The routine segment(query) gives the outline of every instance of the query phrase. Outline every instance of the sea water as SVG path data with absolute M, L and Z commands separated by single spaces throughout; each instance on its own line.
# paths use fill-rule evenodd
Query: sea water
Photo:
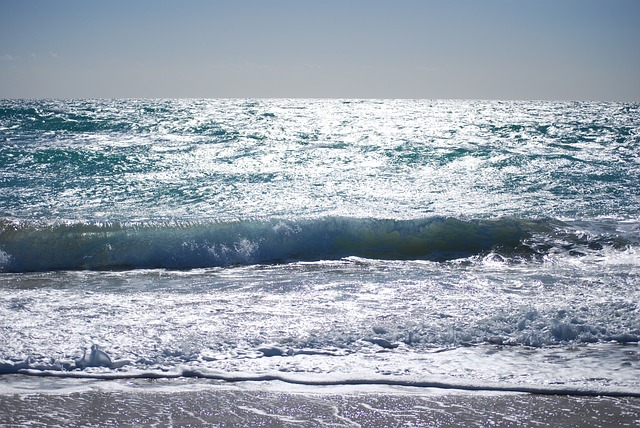
M 270 380 L 313 385 L 374 384 L 560 393 L 640 395 L 640 104 L 591 102 L 295 99 L 163 100 L 0 100 L 0 368 L 6 390 L 31 377 L 117 379 L 186 377 L 225 380 Z

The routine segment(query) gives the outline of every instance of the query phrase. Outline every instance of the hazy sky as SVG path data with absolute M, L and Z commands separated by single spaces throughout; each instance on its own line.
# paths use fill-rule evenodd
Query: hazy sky
M 578 99 L 640 101 L 640 0 L 387 0 L 254 0 L 172 0 L 0 0 L 0 98 L 33 97 L 268 97 L 447 98 L 516 99 Z

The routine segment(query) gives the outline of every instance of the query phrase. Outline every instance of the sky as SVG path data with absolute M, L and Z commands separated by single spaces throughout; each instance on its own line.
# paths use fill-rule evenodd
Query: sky
M 485 99 L 640 101 L 640 0 L 280 0 L 0 0 L 0 98 L 107 98 L 136 97 L 159 98 L 260 98 L 265 97 Z

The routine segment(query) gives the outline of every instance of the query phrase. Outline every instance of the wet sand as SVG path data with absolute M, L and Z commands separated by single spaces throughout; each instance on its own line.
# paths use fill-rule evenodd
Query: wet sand
M 411 388 L 307 388 L 303 390 L 281 384 L 278 388 L 263 384 L 250 383 L 243 385 L 199 385 L 194 389 L 148 388 L 139 386 L 109 389 L 104 387 L 62 392 L 47 391 L 32 392 L 26 391 L 0 394 L 0 426 L 217 426 L 252 426 L 313 427 L 317 426 L 360 427 L 432 426 L 437 427 L 462 426 L 510 426 L 514 427 L 545 426 L 631 427 L 640 425 L 640 398 L 559 396 L 518 393 L 492 393 Z

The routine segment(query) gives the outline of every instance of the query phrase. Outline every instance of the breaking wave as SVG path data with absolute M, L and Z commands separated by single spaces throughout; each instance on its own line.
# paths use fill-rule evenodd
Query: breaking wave
M 151 268 L 184 269 L 250 264 L 341 259 L 352 256 L 386 260 L 418 260 L 443 261 L 493 254 L 508 258 L 534 258 L 560 252 L 579 256 L 611 246 L 618 248 L 633 244 L 619 235 L 592 235 L 586 232 L 567 230 L 567 225 L 555 220 L 527 220 L 508 218 L 489 220 L 463 220 L 447 217 L 401 220 L 326 217 L 317 219 L 220 222 L 146 222 L 117 223 L 59 222 L 51 223 L 11 220 L 0 221 L 0 270 L 7 272 L 27 272 L 61 270 L 117 270 Z

